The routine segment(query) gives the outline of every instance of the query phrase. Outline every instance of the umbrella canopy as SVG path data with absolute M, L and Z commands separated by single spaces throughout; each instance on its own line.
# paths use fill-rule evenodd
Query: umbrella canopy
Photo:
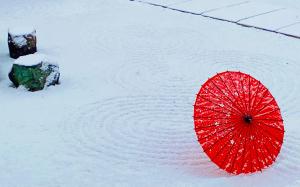
M 284 130 L 283 122 L 279 108 L 274 98 L 266 87 L 259 81 L 247 74 L 240 72 L 227 71 L 218 74 L 208 80 L 201 88 L 197 95 L 194 107 L 194 117 L 195 131 L 199 141 L 204 151 L 213 162 L 223 169 L 230 173 L 238 174 L 243 173 L 250 173 L 259 171 L 271 165 L 275 160 L 280 151 L 283 142 Z

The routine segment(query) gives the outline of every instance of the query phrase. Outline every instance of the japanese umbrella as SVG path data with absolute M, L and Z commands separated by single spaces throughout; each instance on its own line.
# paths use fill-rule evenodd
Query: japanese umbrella
M 201 88 L 197 95 L 194 107 L 194 117 L 195 131 L 199 141 L 204 151 L 213 162 L 222 169 L 234 174 L 249 173 L 260 171 L 269 166 L 274 162 L 280 151 L 283 142 L 284 130 L 283 122 L 279 108 L 274 98 L 266 87 L 259 81 L 247 74 L 240 72 L 227 71 L 217 74 L 208 80 Z

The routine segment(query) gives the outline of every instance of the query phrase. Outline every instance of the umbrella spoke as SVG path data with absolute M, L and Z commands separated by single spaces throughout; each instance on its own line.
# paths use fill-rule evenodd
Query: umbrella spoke
M 270 114 L 274 114 L 273 113 L 281 110 L 280 109 L 278 106 L 276 109 L 262 114 L 253 115 L 253 117 L 260 117 L 265 116 Z
M 245 132 L 248 134 L 244 136 L 244 140 L 246 141 L 243 141 L 243 149 L 242 156 L 243 160 L 242 158 L 242 164 L 244 165 L 240 165 L 240 171 L 243 171 L 243 168 L 245 164 L 246 164 L 245 159 L 247 152 L 247 147 L 246 149 L 247 145 L 247 141 L 245 140 L 247 140 L 249 136 L 248 135 L 249 131 Z
M 223 111 L 220 111 L 206 107 L 201 107 L 201 109 L 205 109 L 210 111 L 219 113 L 227 115 L 229 114 Z
M 215 157 L 212 157 L 212 161 L 213 160 L 224 150 L 224 148 L 231 142 L 228 141 L 224 142 L 224 143 L 222 147 L 217 153 L 217 154 L 213 156 Z M 242 133 L 241 132 L 245 129 L 244 128 L 243 126 L 240 126 L 239 131 L 236 131 L 233 135 L 232 139 L 238 135 Z
M 249 85 L 248 92 L 248 108 L 247 113 L 250 113 L 250 100 L 251 102 L 250 98 L 251 84 L 250 78 L 251 79 L 249 75 L 248 76 L 248 80 L 249 78 L 248 85 Z
M 236 127 L 231 131 L 228 131 L 227 134 L 226 134 L 222 137 L 220 138 L 215 142 L 208 148 L 203 151 L 205 152 L 209 149 L 213 148 L 216 144 L 222 140 L 229 134 L 237 130 L 238 129 L 243 128 L 240 126 L 236 126 L 238 127 L 234 126 Z
M 218 125 L 215 124 L 206 126 L 198 126 L 193 129 L 197 130 L 201 130 L 199 129 L 214 127 L 227 125 L 233 123 L 231 122 L 232 121 L 228 122 L 221 123 Z
M 201 137 L 197 140 L 199 141 L 205 139 L 214 135 L 221 132 L 226 132 L 226 131 L 231 129 L 229 128 L 232 128 L 236 126 L 236 124 L 233 125 L 222 129 L 219 129 L 215 132 L 204 137 Z
M 263 118 L 255 118 L 256 121 L 266 121 L 279 122 L 283 122 L 283 121 L 280 117 L 280 119 L 273 118 L 275 119 Z
M 208 80 L 202 87 L 197 95 L 194 107 L 194 128 L 199 142 L 202 146 L 203 150 L 209 157 L 213 161 L 222 169 L 234 174 L 258 172 L 271 165 L 276 159 L 281 149 L 284 138 L 284 127 L 280 109 L 275 99 L 267 88 L 260 82 L 248 74 L 227 71 L 216 75 Z
M 229 150 L 226 154 L 226 156 L 223 161 L 222 164 L 223 167 L 225 162 L 226 160 L 227 162 L 227 159 L 236 143 L 237 142 L 239 143 L 238 147 L 237 152 L 239 152 L 242 140 L 243 142 L 245 138 L 245 136 L 242 137 L 244 138 L 240 141 L 235 141 L 234 144 L 232 144 L 231 148 Z M 236 135 L 240 135 L 244 133 L 244 130 L 248 129 L 245 127 L 241 128 L 243 129 Z M 230 171 L 232 172 L 232 168 L 234 167 L 236 160 L 236 156 L 233 163 L 231 163 L 231 167 Z M 237 156 L 237 155 L 238 154 L 234 155 Z
M 265 96 L 266 93 L 268 93 L 268 90 L 267 89 L 263 92 L 262 97 L 261 96 L 259 102 L 255 105 L 253 107 L 251 111 L 252 114 L 252 111 L 255 111 L 258 105 L 259 106 L 260 105 L 262 101 Z M 255 104 L 255 103 L 254 102 L 254 104 Z
M 266 143 L 261 143 L 259 144 L 265 148 L 266 149 L 261 149 L 261 153 L 262 153 L 264 157 L 263 158 L 266 163 L 269 162 L 266 160 L 267 156 L 265 154 L 266 150 L 267 151 L 267 155 L 271 155 L 271 154 L 267 148 L 265 144 Z M 256 126 L 254 126 L 252 127 L 256 129 L 255 133 L 256 131 L 256 137 L 260 137 L 260 141 L 261 140 L 265 139 L 264 138 L 261 133 L 258 133 L 258 130 Z M 259 142 L 259 140 L 257 141 L 255 142 Z
M 277 139 L 277 137 L 276 137 L 267 129 L 264 127 L 269 127 L 275 130 L 278 130 L 278 133 L 284 133 L 284 131 L 279 129 L 275 129 L 275 127 L 273 128 L 270 126 L 265 125 L 267 124 L 257 123 L 256 124 L 256 125 L 261 127 L 261 129 L 265 130 L 263 132 L 267 133 L 269 136 L 267 137 L 272 137 L 276 139 L 274 140 L 280 141 L 278 142 L 282 143 L 282 140 Z
M 204 87 L 202 88 L 204 89 L 208 92 L 214 96 L 214 98 L 215 98 L 220 101 L 222 101 L 221 98 L 214 93 L 210 91 L 210 90 Z M 232 101 L 232 100 L 227 101 L 229 100 L 226 101 L 227 106 L 228 106 L 233 109 L 239 113 L 243 113 L 242 112 L 235 108 L 231 105 L 230 104 L 230 103 L 234 104 Z M 218 102 L 216 105 L 219 106 Z M 223 101 L 225 101 L 224 99 Z
M 238 90 L 236 86 L 233 81 L 231 74 L 229 74 L 229 78 L 231 81 L 231 83 L 233 86 L 234 87 L 239 99 L 240 102 L 241 100 L 241 102 L 244 106 L 244 111 L 246 111 L 245 103 L 243 102 L 242 101 Z
M 242 94 L 243 92 L 242 96 L 243 94 L 243 100 L 245 104 L 245 110 L 246 108 L 245 112 L 248 111 L 246 101 L 245 94 L 246 96 L 244 89 L 244 82 L 243 84 L 244 77 L 242 80 L 242 76 L 240 72 L 239 74 L 240 78 L 240 81 L 242 86 L 241 90 L 242 88 Z
M 254 128 L 255 128 L 253 125 L 249 128 L 253 129 L 253 139 L 254 137 L 253 142 L 254 142 L 253 145 L 253 149 L 256 155 L 256 159 L 260 166 L 259 165 L 259 170 L 261 171 L 263 167 L 263 164 L 260 159 L 261 157 L 259 157 L 258 154 L 258 150 L 260 149 L 257 145 L 257 139 L 258 141 L 257 136 L 258 136 L 257 134 L 257 130 L 256 132 Z M 264 158 L 264 156 L 262 157 L 263 158 Z
M 252 154 L 253 152 L 251 151 L 251 147 L 253 146 L 251 142 L 252 130 L 251 126 L 250 126 L 248 131 L 247 142 L 248 142 L 247 145 L 248 146 L 247 150 L 249 150 L 248 152 L 250 156 L 250 162 L 249 160 L 250 166 L 250 172 L 253 172 L 253 164 L 252 160 L 253 162 L 252 158 Z
M 236 99 L 236 98 L 228 87 L 228 86 L 223 79 L 219 74 L 217 74 L 220 79 L 221 80 L 223 84 L 234 99 Z M 236 102 L 238 106 L 237 108 L 241 111 L 244 111 L 240 108 L 242 108 L 239 103 L 240 102 Z
M 251 102 L 250 110 L 249 113 L 251 113 L 253 109 L 255 102 L 256 104 L 257 95 L 261 90 L 262 87 L 259 81 L 258 89 L 257 87 L 255 94 L 254 92 L 253 97 L 251 100 L 254 98 L 253 102 Z
M 266 137 L 270 140 L 272 140 L 272 139 L 280 143 L 283 143 L 283 140 L 280 140 L 267 130 L 264 128 L 264 126 L 256 124 L 261 127 L 263 128 L 259 128 L 264 130 L 259 131 L 267 136 L 264 137 Z M 277 150 L 278 148 L 274 146 L 273 142 L 271 145 Z
M 255 112 L 253 115 L 255 115 L 260 112 L 267 107 L 268 107 L 269 104 L 270 106 L 270 102 L 271 103 L 276 100 L 273 98 L 271 100 L 264 104 L 262 108 Z
M 276 127 L 274 126 L 269 125 L 266 123 L 262 121 L 259 123 L 270 128 L 280 131 L 280 132 L 284 133 L 284 130 Z
M 207 101 L 208 102 L 209 102 L 215 105 L 215 106 L 219 106 L 219 104 L 212 101 L 200 95 L 198 95 L 199 97 Z M 224 108 L 222 109 L 226 110 L 230 112 L 234 112 L 232 111 L 234 110 L 238 112 L 240 113 L 240 111 L 237 111 L 237 110 L 226 103 L 225 102 L 226 106 L 227 106 L 232 109 L 233 109 L 233 110 L 229 110 L 226 108 Z
M 270 144 L 272 147 L 273 145 L 274 144 L 270 143 L 270 141 L 265 139 L 266 137 L 267 136 L 263 136 L 263 133 L 260 133 L 261 139 L 261 140 L 265 140 L 262 144 L 265 149 L 268 153 L 268 156 L 266 157 L 267 159 L 269 155 L 270 156 L 273 163 L 275 160 L 276 159 L 272 156 L 274 155 L 272 151 L 270 151 L 270 149 L 265 145 Z M 274 149 L 277 150 L 277 148 Z M 261 130 L 259 131 L 261 132 Z
M 222 117 L 224 118 L 219 117 L 215 118 L 216 117 L 203 117 L 205 116 L 201 117 L 195 117 L 194 115 L 194 119 L 201 119 L 214 120 L 225 119 L 229 120 L 234 119 L 239 119 L 237 118 L 230 118 Z
M 219 78 L 222 82 L 223 84 L 231 95 L 235 100 L 237 99 L 229 88 L 225 81 L 223 79 L 219 74 L 217 74 Z M 240 111 L 244 111 L 242 109 L 242 106 L 238 103 L 240 102 L 235 103 L 239 106 L 237 107 Z
M 242 145 L 244 144 L 240 142 L 245 141 L 246 137 L 247 136 L 243 136 L 243 140 L 239 141 L 239 142 L 238 146 L 237 151 L 233 160 L 233 161 L 230 171 L 233 172 L 234 166 L 235 165 L 237 156 L 239 151 L 241 147 L 241 145 Z M 242 133 L 245 129 L 246 129 L 248 128 L 244 127 L 243 126 L 243 131 L 240 132 L 241 135 Z M 230 152 L 227 153 L 230 154 L 231 150 Z M 237 142 L 236 140 L 235 142 Z
M 231 83 L 235 90 L 239 99 L 238 99 L 242 104 L 244 109 L 243 113 L 245 113 L 246 109 L 245 103 L 243 102 L 242 101 L 242 97 L 241 97 L 239 92 L 238 91 L 238 90 L 233 81 L 231 74 L 229 74 L 229 78 L 231 82 Z

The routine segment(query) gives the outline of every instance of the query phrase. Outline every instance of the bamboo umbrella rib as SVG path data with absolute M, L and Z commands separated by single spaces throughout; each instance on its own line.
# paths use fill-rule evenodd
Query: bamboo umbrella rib
M 240 79 L 242 81 L 240 81 L 242 85 L 242 89 L 243 95 L 242 93 L 243 97 L 244 101 L 243 99 L 244 102 L 246 107 L 245 106 L 246 110 L 244 111 L 247 111 L 247 106 L 245 101 L 246 101 L 244 87 L 244 83 L 243 82 L 244 78 L 243 80 L 242 77 L 241 73 L 239 73 Z M 237 89 L 236 91 L 238 91 Z
M 222 147 L 212 159 L 213 160 L 220 154 L 227 145 L 227 144 L 231 143 L 227 141 L 227 143 L 226 141 Z M 241 126 L 242 127 L 238 130 L 240 131 L 233 134 L 233 138 L 239 135 L 240 133 L 241 135 L 241 132 L 245 129 Z
M 208 102 L 209 102 L 215 105 L 215 106 L 219 106 L 219 104 L 212 101 L 200 95 L 197 96 L 207 101 Z M 231 112 L 232 112 L 234 111 L 233 110 L 238 111 L 237 110 L 226 103 L 223 103 L 227 105 L 225 106 L 227 106 L 232 109 L 234 109 L 232 110 L 229 110 L 224 107 L 224 110 Z
M 207 136 L 199 138 L 198 141 L 205 139 L 214 135 L 217 133 L 221 132 L 226 130 L 226 131 L 230 129 L 231 128 L 233 128 L 237 125 L 235 123 L 234 125 L 227 127 L 223 129 L 219 129 L 219 130 L 211 134 L 210 134 Z
M 264 104 L 262 108 L 254 112 L 256 113 L 252 114 L 255 115 L 260 112 L 267 107 L 270 106 L 270 102 L 271 104 L 274 100 L 275 102 L 274 96 L 271 100 Z
M 210 94 L 214 96 L 214 98 L 218 100 L 219 101 L 223 101 L 225 100 L 221 100 L 219 96 L 215 95 L 216 94 L 212 92 L 208 89 L 204 87 L 203 88 L 203 89 L 210 93 Z M 232 100 L 226 100 L 227 106 L 230 106 L 228 107 L 232 108 L 239 113 L 242 113 L 239 109 L 233 108 L 232 105 L 228 104 L 230 103 L 234 104 Z M 225 94 L 223 93 L 222 93 L 223 95 Z M 227 97 L 226 97 L 227 99 L 229 98 Z M 217 104 L 216 104 L 216 105 L 220 106 Z
M 259 165 L 259 170 L 261 171 L 263 167 L 263 164 L 260 159 L 258 158 L 261 158 L 261 156 L 259 157 L 258 154 L 259 153 L 258 150 L 259 147 L 257 145 L 257 131 L 254 130 L 255 127 L 252 126 L 249 128 L 253 129 L 253 150 L 255 153 L 257 162 L 258 162 L 260 166 Z M 262 157 L 262 158 L 264 158 L 264 156 Z
M 235 104 L 233 100 L 232 102 L 232 99 L 227 96 L 214 82 L 212 79 L 211 81 L 215 88 L 216 88 L 231 102 L 234 106 Z M 236 110 L 240 112 L 240 113 L 244 113 L 243 112 L 241 109 L 237 108 Z
M 236 86 L 233 81 L 231 74 L 229 74 L 229 77 L 231 81 L 231 83 L 236 91 L 237 91 L 238 97 L 238 99 L 239 97 L 242 104 L 243 103 L 244 105 L 244 110 L 246 110 L 246 108 L 244 102 L 243 102 L 242 102 L 241 97 Z
M 265 149 L 263 150 L 266 150 L 267 154 L 268 155 L 271 157 L 273 162 L 276 160 L 270 155 L 273 155 L 273 152 L 272 154 L 266 145 L 266 144 L 270 141 L 266 140 L 265 139 L 265 135 L 264 137 L 262 133 L 259 133 L 261 141 L 262 140 L 264 140 L 266 141 L 262 143 L 262 145 Z M 268 158 L 268 156 L 267 156 L 264 158 Z
M 230 149 L 227 153 L 225 158 L 224 159 L 222 163 L 222 166 L 224 166 L 224 164 L 230 154 L 233 147 L 235 146 L 236 142 L 239 142 L 239 145 L 238 150 L 239 150 L 241 143 L 241 141 L 235 141 L 234 144 L 233 143 Z M 242 131 L 237 135 L 243 134 L 243 133 L 246 128 L 244 127 L 243 126 Z M 236 163 L 231 163 L 231 165 L 234 165 Z M 243 137 L 243 141 L 244 139 L 246 137 Z
M 230 89 L 229 89 L 227 84 L 225 82 L 220 75 L 221 74 L 217 74 L 220 79 L 221 80 L 223 84 L 234 99 L 237 99 L 233 94 Z M 238 107 L 239 105 L 238 109 L 241 111 L 243 111 L 241 108 L 243 107 L 238 103 L 240 102 L 237 102 Z
M 265 129 L 265 125 L 260 125 L 262 124 L 258 123 L 256 125 L 261 127 L 261 129 L 265 130 L 261 132 L 263 132 L 264 133 L 269 135 L 267 137 L 271 138 L 279 142 L 279 143 L 283 143 L 283 140 L 278 139 L 276 136 L 272 135 L 273 134 L 269 132 L 268 129 Z M 281 132 L 282 134 L 282 131 Z
M 281 131 L 279 132 L 284 133 L 284 130 L 276 127 L 275 126 L 267 125 L 269 124 L 262 122 L 264 121 L 259 122 L 264 124 L 263 125 L 276 130 Z
M 226 134 L 215 142 L 213 143 L 215 144 L 211 145 L 212 146 L 203 151 L 206 152 L 207 149 L 210 149 L 214 147 L 218 142 L 222 140 L 227 136 L 228 136 L 229 132 L 230 133 L 234 134 L 232 132 L 239 130 L 239 129 L 243 127 L 239 126 L 237 128 L 227 132 L 227 134 Z
M 259 149 L 261 150 L 261 154 L 264 156 L 260 158 L 263 158 L 266 163 L 267 163 L 267 159 L 266 161 L 267 156 L 263 153 L 265 153 L 265 149 Z M 256 126 L 254 126 L 252 127 L 256 130 L 254 131 L 256 136 L 254 137 L 258 139 L 257 137 L 262 136 L 261 134 L 258 134 L 258 129 L 257 131 Z M 255 142 L 257 146 L 258 141 L 255 141 Z M 265 144 L 260 144 L 263 145 Z M 264 165 L 263 162 L 262 164 Z
M 229 121 L 222 123 L 218 125 L 212 124 L 214 125 L 204 126 L 199 126 L 199 124 L 196 128 L 195 126 L 195 130 L 199 130 L 203 128 L 207 128 L 219 126 L 224 126 L 224 124 L 229 124 L 234 123 L 232 121 Z
M 253 106 L 252 110 L 251 109 L 251 113 L 253 111 L 256 111 L 257 106 L 259 106 L 260 105 L 262 100 L 264 99 L 265 95 L 265 94 L 269 92 L 268 89 L 265 89 L 265 90 L 262 95 L 262 96 L 257 104 Z
M 280 143 L 284 142 L 279 140 L 275 137 L 274 136 L 270 136 L 270 135 L 267 130 L 263 129 L 266 131 L 262 131 L 260 128 L 260 132 L 265 135 L 264 138 L 268 138 L 269 140 L 267 141 L 266 142 L 266 143 L 270 143 L 270 145 L 273 147 L 274 147 L 275 150 L 279 152 L 279 149 L 281 149 L 277 147 L 272 143 L 271 144 L 270 141 L 272 142 L 274 142 L 270 140 L 273 140 L 271 139 L 278 141 Z
M 277 108 L 273 110 L 268 112 L 259 114 L 253 115 L 253 117 L 260 117 L 268 115 L 281 110 L 280 109 L 279 107 L 275 107 Z
M 250 109 L 249 113 L 251 113 L 253 109 L 255 104 L 256 104 L 257 95 L 261 90 L 261 88 L 264 88 L 260 82 L 259 81 L 259 85 L 257 87 L 256 91 L 253 95 L 253 96 L 252 100 L 254 97 L 254 99 L 250 107 Z

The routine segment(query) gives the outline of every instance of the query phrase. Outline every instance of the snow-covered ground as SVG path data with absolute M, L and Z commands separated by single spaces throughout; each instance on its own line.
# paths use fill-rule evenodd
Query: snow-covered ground
M 192 15 L 172 11 L 126 0 L 68 0 L 58 1 L 19 0 L 9 1 L 1 0 L 0 13 L 1 20 L 0 29 L 0 141 L 1 145 L 0 164 L 0 187 L 50 187 L 137 186 L 300 186 L 300 130 L 299 126 L 300 102 L 298 96 L 300 92 L 300 40 Z M 240 70 L 250 74 L 264 83 L 271 91 L 280 106 L 285 123 L 285 140 L 280 154 L 275 164 L 262 172 L 249 175 L 232 176 L 219 169 L 206 157 L 196 139 L 192 117 L 195 95 L 207 78 L 223 70 Z M 61 84 L 42 91 L 33 93 L 12 87 L 7 75 L 13 61 L 8 55 L 7 42 L 7 29 L 16 26 L 33 26 L 37 29 L 38 51 L 56 59 L 60 66 L 61 74 Z M 289 0 L 291 6 L 295 1 Z

